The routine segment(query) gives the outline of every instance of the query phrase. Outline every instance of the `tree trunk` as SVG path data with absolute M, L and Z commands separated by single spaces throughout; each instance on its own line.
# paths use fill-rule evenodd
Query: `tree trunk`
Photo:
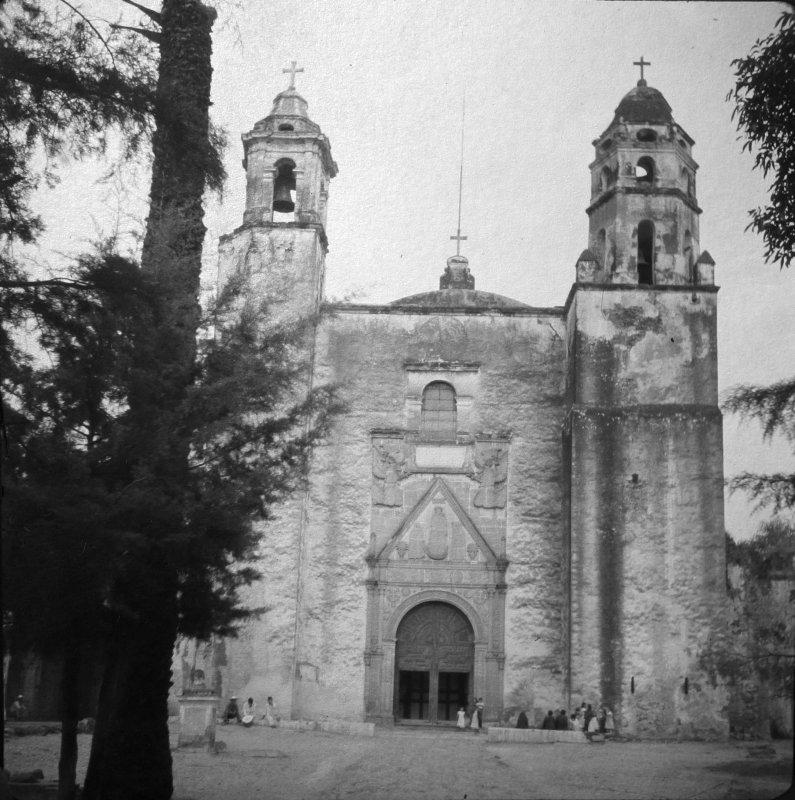
M 157 504 L 142 511 L 133 524 L 147 540 L 148 553 L 139 560 L 140 580 L 131 580 L 124 601 L 132 613 L 116 625 L 114 651 L 103 684 L 84 795 L 85 800 L 168 800 L 173 792 L 168 727 L 168 694 L 171 682 L 171 659 L 177 631 L 178 562 L 168 540 L 186 523 L 182 504 L 187 483 L 190 434 L 180 422 L 180 409 L 194 376 L 202 249 L 204 233 L 202 197 L 209 176 L 218 164 L 208 137 L 211 72 L 211 29 L 216 13 L 196 0 L 163 0 L 161 15 L 161 38 L 149 214 L 142 256 L 142 271 L 153 281 L 156 291 L 153 322 L 136 343 L 136 382 L 130 389 L 129 427 L 136 479 L 146 481 Z
M 68 646 L 64 654 L 61 673 L 61 743 L 58 773 L 58 800 L 73 800 L 76 796 L 76 766 L 78 753 L 77 736 L 79 709 L 79 683 L 81 664 L 81 653 L 78 645 Z
M 172 796 L 171 756 L 169 739 L 167 698 L 171 679 L 171 650 L 175 636 L 176 602 L 174 584 L 165 584 L 159 596 L 153 593 L 149 613 L 142 615 L 141 622 L 123 625 L 114 653 L 109 658 L 102 687 L 88 771 L 82 796 L 84 800 L 166 800 Z

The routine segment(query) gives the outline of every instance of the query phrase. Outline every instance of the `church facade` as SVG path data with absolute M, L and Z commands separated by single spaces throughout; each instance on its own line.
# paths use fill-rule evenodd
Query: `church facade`
M 572 289 L 562 306 L 540 308 L 477 288 L 466 257 L 452 256 L 436 289 L 381 305 L 336 304 L 322 317 L 305 352 L 310 383 L 337 385 L 348 410 L 335 420 L 330 438 L 314 453 L 307 489 L 262 526 L 262 582 L 250 588 L 249 603 L 269 610 L 223 647 L 220 670 L 224 695 L 273 697 L 282 714 L 291 718 L 451 724 L 459 707 L 484 698 L 486 722 L 497 724 L 522 708 L 538 723 L 549 708 L 575 709 L 582 702 L 610 706 L 621 731 L 637 737 L 727 737 L 728 692 L 717 670 L 726 635 L 722 427 L 717 391 L 716 288 L 713 261 L 700 246 L 692 139 L 674 119 L 665 97 L 642 80 L 621 100 L 609 125 L 593 143 L 587 247 L 575 264 Z M 267 299 L 276 318 L 297 319 L 321 309 L 327 248 L 326 209 L 336 168 L 327 138 L 309 117 L 307 103 L 292 87 L 276 96 L 272 112 L 243 137 L 248 192 L 242 226 L 220 240 L 220 279 L 242 275 L 253 299 Z

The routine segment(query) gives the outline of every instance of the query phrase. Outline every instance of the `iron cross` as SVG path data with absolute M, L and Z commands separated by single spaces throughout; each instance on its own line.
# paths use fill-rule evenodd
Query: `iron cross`
M 643 56 L 641 56 L 640 61 L 633 62 L 633 65 L 636 65 L 640 67 L 641 75 L 641 80 L 644 80 L 644 66 L 651 66 L 650 62 L 645 62 Z
M 289 89 L 295 89 L 295 77 L 296 73 L 300 73 L 305 72 L 303 68 L 296 68 L 297 61 L 291 61 L 291 67 L 282 70 L 283 73 L 290 73 L 291 77 L 290 82 Z
M 457 243 L 456 248 L 456 255 L 460 255 L 460 242 L 467 240 L 467 236 L 462 236 L 460 233 L 460 228 L 459 228 L 456 235 L 450 237 L 451 240 L 456 240 Z

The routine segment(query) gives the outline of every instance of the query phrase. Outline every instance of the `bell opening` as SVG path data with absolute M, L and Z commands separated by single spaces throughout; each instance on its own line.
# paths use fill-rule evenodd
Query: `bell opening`
M 295 210 L 295 199 L 296 181 L 294 173 L 294 164 L 291 162 L 285 162 L 278 165 L 274 182 L 273 211 L 278 214 L 287 214 L 292 215 Z

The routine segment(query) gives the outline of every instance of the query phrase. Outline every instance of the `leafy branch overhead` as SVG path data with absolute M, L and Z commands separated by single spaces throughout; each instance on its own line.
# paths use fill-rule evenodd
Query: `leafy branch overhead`
M 57 179 L 54 156 L 64 155 L 81 158 L 106 152 L 113 132 L 119 132 L 125 158 L 142 153 L 151 134 L 156 94 L 156 54 L 152 44 L 129 32 L 111 30 L 106 36 L 100 36 L 94 26 L 64 3 L 48 10 L 40 3 L 7 1 L 0 3 L 0 131 L 0 237 L 32 241 L 43 224 L 29 206 L 30 194 L 42 180 L 52 183 Z M 45 167 L 37 173 L 34 157 L 41 147 L 49 158 Z
M 767 386 L 738 386 L 729 391 L 723 403 L 724 410 L 739 414 L 743 420 L 754 420 L 760 423 L 765 438 L 770 439 L 777 435 L 782 435 L 795 445 L 795 378 Z M 747 472 L 734 476 L 728 484 L 732 491 L 746 491 L 757 503 L 758 508 L 768 507 L 778 511 L 795 508 L 795 473 L 759 474 Z
M 769 204 L 750 211 L 751 221 L 749 228 L 762 235 L 765 245 L 765 259 L 789 268 L 795 253 L 795 131 L 793 125 L 795 112 L 795 13 L 787 11 L 777 20 L 776 31 L 755 44 L 748 57 L 733 60 L 737 82 L 727 99 L 735 103 L 733 117 L 746 138 L 743 149 L 755 153 L 755 166 L 771 179 Z

